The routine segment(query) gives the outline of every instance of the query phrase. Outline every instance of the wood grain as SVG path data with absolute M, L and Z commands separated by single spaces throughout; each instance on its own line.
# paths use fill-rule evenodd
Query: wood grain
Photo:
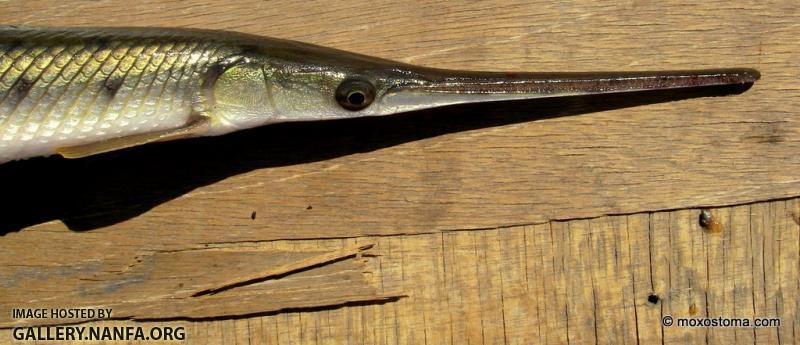
M 114 266 L 115 260 L 69 267 L 57 266 L 13 265 L 4 271 L 3 298 L 0 302 L 0 308 L 9 311 L 22 305 L 50 310 L 54 308 L 100 308 L 113 310 L 113 319 L 198 319 L 216 317 L 232 317 L 290 309 L 339 306 L 355 302 L 382 302 L 403 296 L 384 296 L 379 292 L 376 273 L 370 271 L 368 245 L 351 246 L 332 251 L 326 248 L 311 250 L 294 246 L 284 247 L 268 243 L 263 245 L 239 244 L 181 251 L 159 251 L 132 257 L 127 265 Z M 39 318 L 13 318 L 11 313 L 3 313 L 0 317 L 0 327 L 12 327 L 72 323 L 74 319 L 57 317 Z
M 388 2 L 192 1 L 11 1 L 0 1 L 0 22 L 7 24 L 61 26 L 173 26 L 231 30 L 308 42 L 426 66 L 479 70 L 590 71 L 749 67 L 759 69 L 762 79 L 741 96 L 696 98 L 638 106 L 656 98 L 637 96 L 446 109 L 383 119 L 277 126 L 224 137 L 163 144 L 80 161 L 46 159 L 0 165 L 0 190 L 12 203 L 0 218 L 0 282 L 24 281 L 28 288 L 0 283 L 2 306 L 22 306 L 46 294 L 75 294 L 76 281 L 91 277 L 87 270 L 115 272 L 142 256 L 165 257 L 164 267 L 178 267 L 178 257 L 158 253 L 254 247 L 311 255 L 374 242 L 377 258 L 368 260 L 366 282 L 381 282 L 375 296 L 409 295 L 394 302 L 266 314 L 257 317 L 198 322 L 170 321 L 165 324 L 186 326 L 191 343 L 574 343 L 796 343 L 800 253 L 800 180 L 799 99 L 800 83 L 800 12 L 795 1 L 678 3 L 667 2 Z M 660 327 L 661 316 L 781 317 L 781 328 L 736 329 Z M 711 234 L 697 226 L 698 207 L 712 207 L 723 231 Z M 207 286 L 248 274 L 229 270 Z M 369 284 L 335 281 L 336 286 L 361 286 L 368 290 Z M 256 303 L 251 307 L 268 313 L 276 307 Z M 240 260 L 241 265 L 257 264 L 262 256 Z M 9 339 L 11 330 L 1 330 L 0 339 Z M 98 324 L 139 324 L 129 320 Z M 119 301 L 138 298 L 127 293 Z
M 350 239 L 273 241 L 267 243 L 270 247 L 299 249 L 349 247 L 375 242 L 375 261 L 371 266 L 381 294 L 405 294 L 409 297 L 390 302 L 314 310 L 298 310 L 254 316 L 247 318 L 189 322 L 185 321 L 144 322 L 120 321 L 91 322 L 87 325 L 140 325 L 148 329 L 157 326 L 185 327 L 188 344 L 246 343 L 281 344 L 363 343 L 372 344 L 443 343 L 462 344 L 471 343 L 542 344 L 583 343 L 624 344 L 636 343 L 795 344 L 799 333 L 797 268 L 800 263 L 800 225 L 793 220 L 800 198 L 712 209 L 712 214 L 721 222 L 721 232 L 709 232 L 698 224 L 699 209 L 603 217 L 500 229 L 451 232 L 408 236 L 371 237 Z M 781 318 L 781 327 L 718 328 L 661 326 L 661 318 L 667 315 L 677 318 Z M 10 329 L 0 330 L 0 339 L 10 339 Z

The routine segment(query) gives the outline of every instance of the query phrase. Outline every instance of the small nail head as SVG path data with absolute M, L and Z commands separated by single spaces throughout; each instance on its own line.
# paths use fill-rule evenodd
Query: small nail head
M 712 215 L 710 211 L 706 209 L 702 209 L 699 218 L 699 224 L 704 228 L 708 228 L 712 221 Z
M 653 304 L 657 304 L 658 303 L 660 299 L 659 296 L 654 293 L 651 293 L 647 298 L 648 302 Z
M 709 209 L 702 209 L 699 218 L 699 225 L 705 229 L 709 232 L 713 233 L 717 233 L 722 231 L 722 225 L 712 213 Z

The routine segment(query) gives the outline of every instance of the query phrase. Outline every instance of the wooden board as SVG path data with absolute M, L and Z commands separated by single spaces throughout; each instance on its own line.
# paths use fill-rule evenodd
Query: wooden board
M 797 275 L 800 262 L 800 198 L 722 208 L 710 210 L 719 226 L 714 232 L 698 225 L 699 209 L 604 217 L 499 229 L 402 236 L 269 242 L 271 247 L 306 249 L 374 244 L 375 261 L 370 266 L 382 294 L 408 296 L 397 300 L 314 310 L 303 309 L 235 319 L 149 322 L 117 321 L 92 322 L 85 326 L 184 327 L 187 344 L 285 344 L 354 343 L 377 344 L 505 343 L 518 344 L 602 343 L 606 344 L 665 343 L 759 344 L 796 343 L 800 325 Z M 660 320 L 667 315 L 677 318 L 780 318 L 781 327 L 741 328 L 663 327 Z M 0 330 L 0 339 L 10 339 L 12 330 Z
M 548 71 L 635 70 L 747 67 L 760 69 L 763 78 L 747 93 L 731 97 L 691 98 L 700 94 L 643 95 L 456 108 L 388 118 L 272 126 L 225 137 L 161 144 L 79 161 L 40 159 L 0 166 L 3 196 L 9 202 L 0 222 L 0 306 L 21 308 L 50 293 L 69 294 L 99 272 L 118 272 L 142 256 L 167 257 L 163 267 L 177 268 L 188 259 L 163 254 L 219 248 L 230 251 L 329 253 L 358 243 L 377 244 L 358 279 L 334 286 L 355 291 L 338 291 L 327 305 L 361 301 L 377 302 L 315 311 L 275 312 L 276 307 L 260 306 L 267 316 L 200 322 L 169 321 L 187 325 L 192 342 L 239 343 L 261 339 L 284 343 L 328 341 L 347 338 L 365 343 L 526 343 L 676 341 L 794 343 L 797 332 L 798 228 L 792 219 L 797 199 L 752 204 L 748 203 L 799 196 L 800 68 L 800 12 L 795 2 L 705 2 L 689 6 L 675 2 L 426 2 L 335 3 L 274 1 L 109 1 L 0 1 L 0 22 L 6 25 L 175 26 L 233 30 L 309 42 L 411 63 L 447 68 Z M 696 315 L 783 317 L 780 329 L 689 329 L 657 327 L 661 315 L 687 315 L 692 309 Z M 745 205 L 715 210 L 727 225 L 719 235 L 697 229 L 697 206 Z M 247 276 L 248 272 L 231 271 L 206 284 Z M 281 261 L 256 255 L 239 264 Z M 104 276 L 105 282 L 128 281 L 129 276 Z M 650 292 L 661 297 L 655 305 L 646 301 Z M 350 265 L 330 274 L 362 269 Z M 118 300 L 139 298 L 122 294 Z
M 0 308 L 11 310 L 23 304 L 30 309 L 79 308 L 90 306 L 94 309 L 112 310 L 114 319 L 158 319 L 232 317 L 291 309 L 338 306 L 355 302 L 375 303 L 401 298 L 403 294 L 383 295 L 368 262 L 373 244 L 346 247 L 336 250 L 324 248 L 304 249 L 292 244 L 287 248 L 275 247 L 273 242 L 260 245 L 239 244 L 182 250 L 161 250 L 132 257 L 124 254 L 99 262 L 80 264 L 67 267 L 60 265 L 9 265 L 3 288 L 4 296 Z M 71 323 L 76 321 L 72 317 L 14 318 L 11 312 L 0 315 L 0 327 L 13 327 Z M 99 314 L 84 318 L 89 320 L 109 318 Z M 127 265 L 115 266 L 116 261 L 131 260 Z

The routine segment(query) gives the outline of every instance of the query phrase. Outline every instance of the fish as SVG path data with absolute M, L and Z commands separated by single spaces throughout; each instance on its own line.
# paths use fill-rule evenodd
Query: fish
M 60 155 L 67 158 L 79 158 L 150 143 L 206 136 L 217 136 L 241 130 L 280 122 L 325 120 L 389 115 L 458 104 L 728 85 L 751 85 L 761 76 L 757 70 L 747 68 L 677 71 L 592 72 L 493 72 L 452 70 L 418 66 L 295 41 L 222 31 L 174 28 L 49 28 L 2 26 L 0 30 L 0 163 L 42 156 Z

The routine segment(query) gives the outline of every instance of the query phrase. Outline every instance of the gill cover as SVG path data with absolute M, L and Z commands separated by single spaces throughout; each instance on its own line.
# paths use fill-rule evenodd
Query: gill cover
M 263 124 L 265 118 L 271 118 L 274 113 L 275 108 L 263 69 L 260 64 L 244 60 L 240 60 L 228 66 L 224 66 L 218 75 L 210 77 L 214 78 L 210 95 L 206 101 L 212 105 L 210 116 L 215 119 L 212 131 L 218 134 L 235 130 L 239 128 L 247 128 Z

